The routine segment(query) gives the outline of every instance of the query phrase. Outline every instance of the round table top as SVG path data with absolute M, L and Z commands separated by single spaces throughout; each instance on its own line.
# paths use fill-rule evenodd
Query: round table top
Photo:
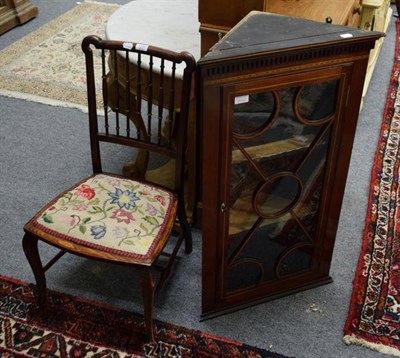
M 113 13 L 109 19 L 106 26 L 106 39 L 113 40 L 127 41 L 151 45 L 171 50 L 176 52 L 187 51 L 191 53 L 197 61 L 200 57 L 200 38 L 198 16 L 198 0 L 134 0 L 122 6 Z

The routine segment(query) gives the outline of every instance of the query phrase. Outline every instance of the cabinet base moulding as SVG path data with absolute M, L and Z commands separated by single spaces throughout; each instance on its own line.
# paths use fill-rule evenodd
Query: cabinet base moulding
M 200 321 L 204 321 L 227 314 L 259 304 L 263 303 L 288 296 L 296 293 L 315 288 L 332 283 L 333 279 L 329 276 L 326 276 L 307 283 L 296 288 L 291 289 L 286 292 L 280 292 L 277 294 L 270 294 L 265 296 L 265 297 L 254 299 L 254 301 L 249 300 L 249 301 L 243 304 L 234 304 L 230 307 L 229 304 L 224 304 L 222 309 L 213 309 L 209 311 L 204 308 L 201 316 Z

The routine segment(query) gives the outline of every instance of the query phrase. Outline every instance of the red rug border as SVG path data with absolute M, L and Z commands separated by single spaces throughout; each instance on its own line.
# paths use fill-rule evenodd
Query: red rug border
M 267 348 L 263 348 L 232 339 L 219 336 L 195 329 L 188 328 L 171 323 L 162 321 L 154 318 L 154 324 L 159 326 L 160 328 L 164 327 L 173 329 L 179 332 L 195 335 L 224 343 L 245 349 L 250 349 L 256 352 L 275 355 L 290 358 L 277 352 L 271 351 Z M 80 297 L 75 295 L 55 290 L 47 289 L 50 294 L 54 293 L 56 295 L 63 295 L 79 302 L 112 311 L 118 313 L 124 311 L 129 314 L 132 314 L 134 319 L 139 317 L 143 318 L 142 314 L 132 311 L 128 311 L 124 309 L 89 299 Z M 3 275 L 0 274 L 0 280 L 1 280 L 22 286 L 31 290 L 34 285 L 33 283 L 27 282 L 16 278 Z M 73 339 L 77 339 L 77 338 L 69 335 L 62 331 L 53 329 L 54 332 Z M 90 343 L 103 348 L 109 348 L 108 346 L 103 345 L 99 342 L 92 342 L 86 341 Z M 114 346 L 110 348 L 129 354 L 132 354 L 117 346 Z M 48 330 L 48 328 L 30 323 L 30 325 L 42 329 Z M 87 342 L 83 339 L 79 338 L 80 341 Z
M 196 333 L 200 336 L 204 336 L 212 338 L 223 342 L 240 346 L 246 345 L 246 343 L 239 341 L 223 337 L 202 331 L 188 328 L 171 323 L 166 323 L 171 327 L 184 331 Z M 77 301 L 95 306 L 104 308 L 111 311 L 118 312 L 125 309 L 118 308 L 114 306 L 96 301 L 91 300 L 67 293 L 54 290 L 48 289 L 49 292 L 54 292 L 57 294 L 62 294 L 72 298 Z M 11 277 L 0 274 L 0 279 L 3 279 L 7 281 L 13 282 L 22 286 L 28 287 L 34 284 L 27 282 Z M 154 320 L 155 324 L 166 324 L 165 322 L 155 319 Z M 141 313 L 126 311 L 138 316 L 143 317 Z M 59 332 L 63 334 L 65 333 Z
M 378 176 L 379 171 L 382 167 L 383 162 L 379 155 L 380 147 L 380 143 L 378 142 L 374 157 L 373 165 L 371 170 L 370 183 L 370 187 L 366 215 L 365 224 L 362 237 L 362 245 L 357 264 L 357 268 L 353 282 L 353 289 L 350 302 L 348 314 L 344 328 L 345 335 L 360 340 L 364 340 L 376 346 L 383 345 L 398 350 L 400 355 L 400 347 L 397 345 L 386 343 L 388 344 L 377 343 L 375 339 L 367 335 L 362 337 L 359 336 L 351 330 L 351 322 L 357 317 L 356 306 L 356 298 L 360 287 L 365 279 L 362 275 L 364 256 L 368 247 L 368 229 L 371 222 L 371 218 L 370 214 L 372 207 L 372 202 L 374 197 L 374 193 L 372 186 Z M 387 91 L 385 107 L 382 117 L 382 125 L 380 129 L 379 137 L 378 141 L 382 138 L 385 130 L 384 122 L 390 108 L 394 107 L 395 99 L 391 97 L 391 89 L 395 84 L 397 88 L 399 84 L 398 78 L 394 79 L 394 75 L 396 71 L 400 71 L 400 63 L 399 59 L 400 53 L 400 20 L 396 19 L 395 28 L 396 26 L 396 35 L 394 61 L 390 77 L 390 82 Z

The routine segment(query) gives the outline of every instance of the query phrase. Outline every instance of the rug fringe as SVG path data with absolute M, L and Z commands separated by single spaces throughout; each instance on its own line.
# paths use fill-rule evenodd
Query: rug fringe
M 39 103 L 56 107 L 74 108 L 79 110 L 85 113 L 88 113 L 88 110 L 86 106 L 81 105 L 74 103 L 61 101 L 48 98 L 30 94 L 26 93 L 10 91 L 2 89 L 0 89 L 0 95 L 7 97 L 20 99 L 28 101 L 33 102 Z
M 358 345 L 364 347 L 377 351 L 381 353 L 392 355 L 400 357 L 400 350 L 392 347 L 387 346 L 382 344 L 369 342 L 363 339 L 355 337 L 356 336 L 351 335 L 347 335 L 343 337 L 343 339 L 344 343 L 348 345 L 355 344 L 353 345 Z
M 103 2 L 92 0 L 86 0 L 82 1 L 80 5 L 84 3 L 89 3 L 98 5 L 111 6 L 118 6 L 118 4 L 105 3 Z

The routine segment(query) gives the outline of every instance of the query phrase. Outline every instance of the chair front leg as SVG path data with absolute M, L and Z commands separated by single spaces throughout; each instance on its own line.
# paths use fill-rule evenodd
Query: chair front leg
M 140 269 L 140 280 L 142 288 L 143 299 L 144 309 L 144 316 L 146 325 L 147 333 L 149 341 L 154 342 L 155 340 L 154 336 L 153 317 L 153 311 L 155 291 L 155 281 L 153 273 L 151 267 L 145 268 Z
M 42 311 L 44 311 L 44 309 L 46 298 L 46 285 L 45 272 L 39 255 L 38 244 L 38 239 L 31 235 L 25 233 L 22 244 L 24 252 L 30 265 L 34 275 L 36 282 L 37 286 L 38 304 Z

